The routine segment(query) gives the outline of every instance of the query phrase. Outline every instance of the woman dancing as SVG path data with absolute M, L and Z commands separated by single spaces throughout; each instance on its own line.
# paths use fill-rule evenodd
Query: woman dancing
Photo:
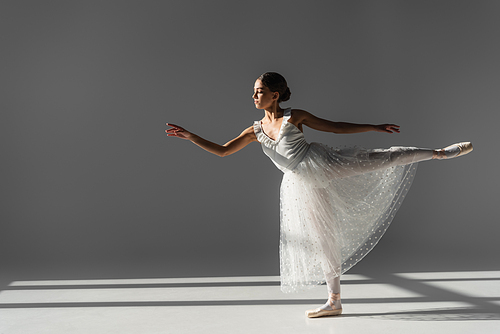
M 167 123 L 171 128 L 165 131 L 170 136 L 189 140 L 205 150 L 222 157 L 235 153 L 252 142 L 259 141 L 264 152 L 284 174 L 280 191 L 280 266 L 281 290 L 286 293 L 293 292 L 327 282 L 328 300 L 323 306 L 305 312 L 308 318 L 342 314 L 340 294 L 340 276 L 364 257 L 377 243 L 388 227 L 407 192 L 414 176 L 417 162 L 434 159 L 447 159 L 464 155 L 473 150 L 470 142 L 454 144 L 442 149 L 426 149 L 411 147 L 392 147 L 388 149 L 364 149 L 359 147 L 336 149 L 317 143 L 307 143 L 303 134 L 303 125 L 316 130 L 341 134 L 374 131 L 386 133 L 400 133 L 399 126 L 394 124 L 383 124 L 377 125 L 334 122 L 319 118 L 304 110 L 279 107 L 281 102 L 289 100 L 291 93 L 283 76 L 274 72 L 263 73 L 255 82 L 253 98 L 256 108 L 264 110 L 264 117 L 246 129 L 237 137 L 222 146 L 204 139 L 179 126 Z

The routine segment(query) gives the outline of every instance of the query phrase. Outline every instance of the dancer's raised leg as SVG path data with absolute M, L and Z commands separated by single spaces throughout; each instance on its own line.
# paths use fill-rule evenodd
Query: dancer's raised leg
M 344 168 L 337 170 L 337 177 L 347 177 L 370 172 L 391 167 L 410 164 L 435 159 L 448 159 L 453 158 L 467 154 L 472 151 L 472 144 L 468 142 L 454 144 L 442 149 L 430 149 L 410 147 L 392 147 L 389 149 L 377 149 L 369 151 L 355 158 L 345 157 L 340 158 L 339 160 Z

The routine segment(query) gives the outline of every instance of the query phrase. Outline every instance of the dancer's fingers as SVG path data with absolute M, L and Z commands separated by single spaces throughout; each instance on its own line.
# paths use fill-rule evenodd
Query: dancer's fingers
M 175 130 L 169 131 L 170 130 L 165 130 L 165 132 L 166 132 L 168 136 L 177 136 L 179 135 L 179 131 Z
M 386 131 L 390 133 L 397 132 L 395 133 L 400 133 L 400 129 L 399 131 L 400 126 L 398 125 L 393 124 L 390 124 L 386 125 Z
M 397 133 L 401 133 L 400 132 L 399 128 L 392 127 L 391 130 Z
M 176 129 L 182 129 L 183 131 L 183 128 L 177 125 L 169 123 L 166 123 L 166 125 Z

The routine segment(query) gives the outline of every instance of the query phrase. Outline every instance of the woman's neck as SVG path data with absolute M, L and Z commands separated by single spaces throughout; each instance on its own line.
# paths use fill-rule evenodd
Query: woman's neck
M 268 122 L 273 122 L 283 117 L 284 110 L 279 107 L 279 105 L 274 105 L 267 109 L 264 109 L 265 113 L 264 119 L 266 119 L 270 121 Z

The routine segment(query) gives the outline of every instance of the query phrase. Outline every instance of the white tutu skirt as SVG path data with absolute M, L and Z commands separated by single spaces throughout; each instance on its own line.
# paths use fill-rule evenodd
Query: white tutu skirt
M 416 171 L 416 164 L 411 161 L 397 161 L 399 156 L 409 156 L 401 153 L 415 148 L 394 147 L 384 150 L 369 150 L 357 147 L 344 149 L 336 149 L 317 143 L 311 143 L 309 150 L 297 167 L 284 173 L 280 193 L 281 207 L 280 264 L 281 290 L 286 293 L 299 291 L 325 282 L 325 273 L 332 277 L 340 276 L 367 255 L 378 242 L 389 226 L 410 187 Z

